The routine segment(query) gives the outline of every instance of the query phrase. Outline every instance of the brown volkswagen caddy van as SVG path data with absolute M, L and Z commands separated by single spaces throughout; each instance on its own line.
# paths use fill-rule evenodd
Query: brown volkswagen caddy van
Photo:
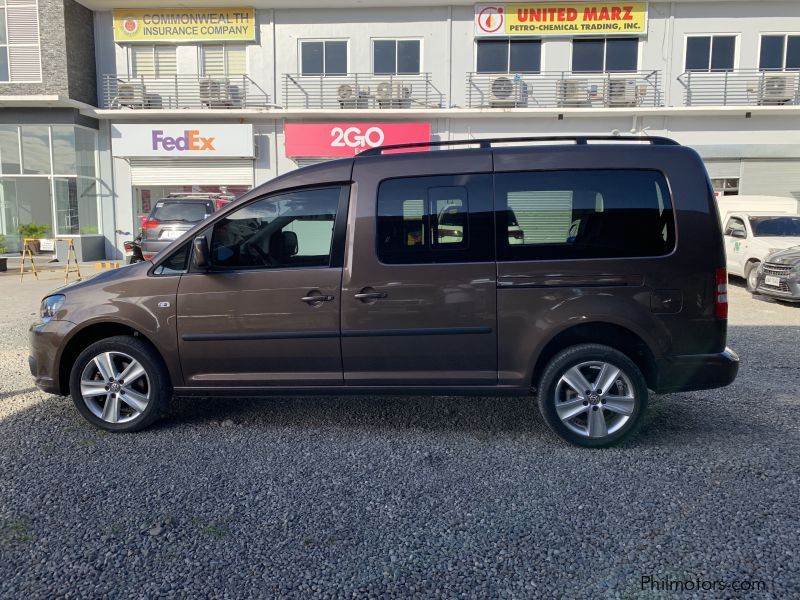
M 153 258 L 60 289 L 43 299 L 40 322 L 32 326 L 30 368 L 42 391 L 71 396 L 81 414 L 94 425 L 112 431 L 136 431 L 153 423 L 174 396 L 338 394 L 536 394 L 543 419 L 563 439 L 582 446 L 608 446 L 628 436 L 642 419 L 650 394 L 725 387 L 737 376 L 738 357 L 726 347 L 727 283 L 722 234 L 711 187 L 702 162 L 694 151 L 665 138 L 594 138 L 578 137 L 430 143 L 368 150 L 352 159 L 337 160 L 296 170 L 259 186 L 200 223 Z

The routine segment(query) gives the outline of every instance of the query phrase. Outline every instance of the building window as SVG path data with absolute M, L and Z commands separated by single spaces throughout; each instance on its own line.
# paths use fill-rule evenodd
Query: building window
M 800 34 L 772 34 L 761 36 L 759 68 L 763 70 L 795 70 L 800 69 Z
M 10 5 L 4 0 L 0 0 L 0 82 L 41 82 L 41 64 L 39 42 L 39 32 L 38 9 L 36 0 L 16 0 Z
M 421 62 L 421 40 L 373 40 L 373 73 L 377 75 L 419 74 Z
M 177 75 L 177 70 L 176 47 L 160 45 L 154 46 L 148 46 L 134 45 L 129 48 L 130 54 L 130 67 L 131 75 L 135 77 L 159 78 L 172 77 Z
M 731 71 L 734 67 L 734 63 L 736 40 L 736 36 L 730 35 L 716 35 L 712 36 L 693 36 L 687 37 L 686 44 L 685 71 Z
M 541 66 L 541 40 L 478 40 L 477 45 L 477 58 L 476 69 L 478 73 L 539 73 Z
M 715 196 L 722 196 L 739 195 L 739 180 L 738 176 L 733 178 L 713 178 L 711 181 Z
M 222 45 L 205 45 L 201 47 L 201 55 L 202 75 L 206 77 L 224 77 L 243 76 L 247 74 L 246 57 L 246 46 L 242 45 L 226 44 Z
M 638 48 L 639 40 L 635 38 L 612 38 L 610 39 L 574 39 L 572 45 L 572 72 L 579 73 L 626 72 L 636 72 L 638 64 Z
M 347 60 L 348 46 L 346 41 L 338 40 L 327 40 L 323 41 L 300 41 L 301 69 L 302 75 L 347 75 Z
M 45 237 L 56 235 L 91 235 L 100 233 L 99 191 L 96 176 L 96 157 L 97 133 L 93 130 L 71 125 L 0 125 L 0 235 L 5 236 L 6 244 L 10 251 L 19 251 L 21 247 L 20 226 L 28 224 L 45 225 L 49 231 Z

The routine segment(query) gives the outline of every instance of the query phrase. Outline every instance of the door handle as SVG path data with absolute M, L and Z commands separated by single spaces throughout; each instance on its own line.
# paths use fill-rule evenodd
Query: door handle
M 358 293 L 354 295 L 354 298 L 363 301 L 373 300 L 386 298 L 389 295 L 385 292 L 376 291 L 372 288 L 368 287 L 363 289 Z
M 318 303 L 330 301 L 334 301 L 334 296 L 330 295 L 311 295 L 307 296 L 301 297 L 301 301 L 308 303 Z

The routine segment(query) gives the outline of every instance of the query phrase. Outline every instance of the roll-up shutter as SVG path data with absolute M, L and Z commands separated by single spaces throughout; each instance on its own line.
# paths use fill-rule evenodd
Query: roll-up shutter
M 747 195 L 768 195 L 800 198 L 800 160 L 743 160 L 742 165 L 742 177 L 740 183 L 740 194 Z
M 710 178 L 712 179 L 721 178 L 739 178 L 741 169 L 741 160 L 705 160 L 704 162 Z
M 513 211 L 519 226 L 523 232 L 525 244 L 562 243 L 567 240 L 572 219 L 572 191 L 519 191 L 509 192 L 507 200 L 509 209 Z
M 137 158 L 131 160 L 131 175 L 132 185 L 253 185 L 253 159 L 193 159 Z

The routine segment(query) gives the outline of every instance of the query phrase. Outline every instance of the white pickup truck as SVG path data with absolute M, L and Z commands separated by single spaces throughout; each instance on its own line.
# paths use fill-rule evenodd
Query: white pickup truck
M 760 265 L 771 252 L 800 245 L 800 215 L 771 212 L 730 212 L 724 218 L 723 226 L 728 274 L 745 278 L 748 290 L 754 293 L 758 284 L 757 270 Z

